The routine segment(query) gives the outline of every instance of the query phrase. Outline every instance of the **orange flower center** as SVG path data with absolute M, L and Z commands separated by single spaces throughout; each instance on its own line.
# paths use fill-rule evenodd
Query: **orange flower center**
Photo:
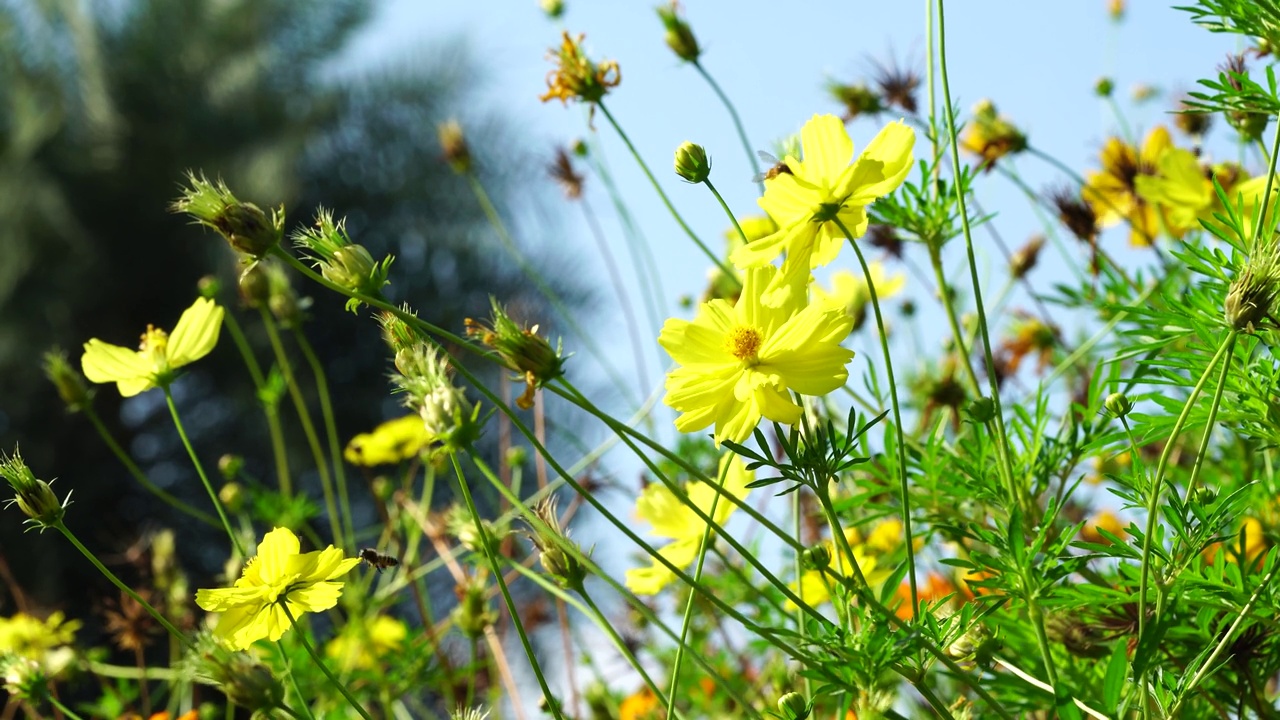
M 740 360 L 754 362 L 763 340 L 760 334 L 755 328 L 738 326 L 732 329 L 726 337 L 725 344 L 726 350 Z

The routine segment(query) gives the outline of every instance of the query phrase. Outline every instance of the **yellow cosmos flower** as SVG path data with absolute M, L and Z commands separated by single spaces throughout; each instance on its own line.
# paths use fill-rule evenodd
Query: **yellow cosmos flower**
M 1180 148 L 1170 148 L 1159 158 L 1154 175 L 1138 175 L 1135 181 L 1136 191 L 1142 199 L 1161 208 L 1171 231 L 1176 237 L 1200 226 L 1200 220 L 1209 220 L 1220 206 L 1212 183 L 1215 176 L 1229 198 L 1236 183 L 1244 179 L 1242 170 L 1235 165 L 1222 165 L 1206 171 L 1194 153 Z
M 408 638 L 408 627 L 401 621 L 390 617 L 379 615 L 367 623 L 355 622 L 348 623 L 341 633 L 328 642 L 325 649 L 326 656 L 339 662 L 342 668 L 348 670 L 369 670 L 377 668 L 379 659 L 400 651 Z
M 887 567 L 883 568 L 879 567 L 877 557 L 882 551 L 879 547 L 871 545 L 871 539 L 863 543 L 858 529 L 850 527 L 844 530 L 845 536 L 852 548 L 855 560 L 867 581 L 873 588 L 881 583 L 892 574 L 892 568 Z M 806 604 L 815 607 L 829 601 L 831 597 L 831 590 L 835 581 L 827 577 L 828 573 L 816 570 L 810 570 L 803 573 L 798 584 L 793 583 L 789 586 Z M 830 539 L 823 543 L 832 558 L 828 568 L 832 574 L 838 574 L 842 566 L 838 564 L 836 558 L 839 551 Z M 843 567 L 847 569 L 846 576 L 854 576 L 845 558 Z M 898 543 L 901 541 L 901 524 L 896 527 Z M 788 609 L 795 609 L 795 604 L 788 600 L 785 604 Z M 882 544 L 889 541 L 884 537 L 877 537 L 876 541 Z
M 296 620 L 304 612 L 319 612 L 333 607 L 341 594 L 342 582 L 337 580 L 360 562 L 360 558 L 345 558 L 342 551 L 331 546 L 321 551 L 301 553 L 298 538 L 287 528 L 276 528 L 265 535 L 257 550 L 257 556 L 247 563 L 241 576 L 231 588 L 197 590 L 196 603 L 206 611 L 223 613 L 213 634 L 234 649 L 243 650 L 259 639 L 278 640 L 291 625 L 284 609 L 285 605 Z
M 851 164 L 855 148 L 841 120 L 833 115 L 816 115 L 803 126 L 800 135 L 803 160 L 789 154 L 782 162 L 787 169 L 766 182 L 765 194 L 757 203 L 776 221 L 780 229 L 735 251 L 730 258 L 741 269 L 764 266 L 786 252 L 781 271 L 769 289 L 771 304 L 782 304 L 790 288 L 806 286 L 811 269 L 832 262 L 846 238 L 833 221 L 837 218 L 856 238 L 866 231 L 868 221 L 864 207 L 897 188 L 911 168 L 914 132 L 901 121 L 885 126 Z
M 871 294 L 864 275 L 860 272 L 840 270 L 831 274 L 831 291 L 829 292 L 816 283 L 811 287 L 816 300 L 830 303 L 841 307 L 854 320 L 853 329 L 861 327 L 866 317 L 866 309 L 871 300 Z M 889 277 L 882 262 L 873 261 L 867 264 L 878 297 L 881 301 L 899 294 L 905 285 L 905 276 L 898 272 Z
M 62 612 L 55 612 L 43 621 L 26 613 L 18 613 L 8 618 L 0 618 L 0 654 L 12 653 L 28 659 L 41 661 L 47 652 L 74 642 L 75 634 L 82 625 L 78 620 L 66 621 Z
M 659 554 L 674 566 L 684 568 L 694 563 L 700 548 L 701 540 L 707 525 L 665 485 L 655 483 L 646 487 L 637 502 L 635 515 L 653 525 L 653 534 L 674 540 L 658 550 Z M 685 489 L 690 503 L 714 519 L 718 525 L 723 525 L 735 510 L 737 506 L 723 497 L 716 502 L 718 494 L 714 488 L 702 482 L 691 482 Z M 675 579 L 676 575 L 655 559 L 651 567 L 631 569 L 626 572 L 626 586 L 636 594 L 654 595 Z M 753 480 L 754 474 L 747 470 L 741 458 L 728 452 L 721 459 L 717 477 L 723 477 L 724 492 L 741 499 L 748 494 L 747 484 Z M 714 503 L 716 513 L 710 514 Z
M 115 382 L 121 395 L 129 397 L 158 386 L 166 386 L 173 380 L 177 369 L 205 356 L 216 346 L 223 318 L 224 310 L 208 298 L 199 298 L 181 316 L 171 335 L 149 324 L 137 351 L 107 343 L 95 338 L 85 344 L 82 359 L 82 370 L 86 378 L 95 383 Z
M 1140 151 L 1116 137 L 1109 138 L 1100 155 L 1102 170 L 1087 172 L 1082 196 L 1097 215 L 1098 224 L 1103 227 L 1114 225 L 1123 220 L 1131 224 L 1130 243 L 1135 246 L 1150 246 L 1161 231 L 1162 218 L 1156 205 L 1143 198 L 1138 192 L 1138 178 L 1155 175 L 1165 155 L 1174 149 L 1169 131 L 1164 126 L 1157 126 L 1147 136 Z M 1170 225 L 1165 218 L 1165 225 L 1177 238 L 1184 231 Z
M 674 423 L 681 432 L 694 432 L 715 424 L 715 442 L 746 440 L 762 417 L 790 425 L 798 421 L 803 410 L 791 398 L 789 391 L 818 396 L 841 388 L 847 377 L 845 366 L 855 353 L 839 346 L 852 327 L 852 320 L 841 308 L 825 303 L 807 304 L 803 286 L 789 293 L 787 303 L 780 306 L 764 305 L 761 295 L 779 273 L 772 265 L 745 271 L 743 291 L 736 304 L 717 299 L 702 304 L 692 322 L 674 318 L 666 320 L 658 341 L 679 366 L 667 375 L 665 403 L 682 413 Z
M 382 423 L 370 432 L 357 435 L 350 440 L 344 451 L 344 459 L 355 465 L 369 467 L 387 464 L 394 464 L 417 457 L 420 453 L 432 440 L 432 435 L 426 428 L 422 417 L 416 414 L 412 414 Z

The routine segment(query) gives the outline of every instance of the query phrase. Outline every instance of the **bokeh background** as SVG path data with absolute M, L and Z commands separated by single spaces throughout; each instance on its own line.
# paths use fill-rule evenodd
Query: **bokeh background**
M 669 52 L 651 2 L 569 1 L 562 20 L 550 20 L 533 0 L 481 4 L 385 0 L 5 0 L 0 3 L 0 450 L 19 446 L 29 464 L 75 500 L 67 519 L 100 554 L 127 565 L 130 548 L 148 528 L 179 524 L 179 551 L 199 584 L 221 569 L 223 546 L 138 490 L 82 417 L 67 414 L 40 370 L 41 353 L 60 345 L 77 361 L 81 344 L 92 336 L 128 346 L 148 323 L 171 327 L 203 276 L 214 275 L 233 293 L 237 268 L 221 240 L 167 211 L 188 168 L 224 179 L 245 201 L 288 207 L 290 227 L 307 222 L 321 204 L 346 217 L 351 236 L 374 252 L 396 254 L 389 296 L 410 302 L 436 324 L 459 330 L 464 317 L 487 315 L 488 295 L 496 295 L 576 352 L 568 371 L 619 414 L 659 387 L 667 360 L 653 340 L 663 317 L 685 313 L 679 301 L 702 292 L 709 263 L 682 233 L 612 129 L 580 108 L 538 101 L 561 29 L 584 33 L 592 56 L 618 60 L 623 80 L 607 102 L 687 221 L 715 245 L 729 224 L 713 197 L 670 173 L 672 151 L 686 139 L 706 145 L 714 161 L 713 180 L 739 215 L 755 210 L 754 172 L 723 107 L 698 75 Z M 1042 4 L 1013 1 L 954 4 L 946 21 L 952 90 L 964 115 L 980 98 L 990 98 L 1027 133 L 1033 146 L 1079 171 L 1097 164 L 1097 151 L 1112 133 L 1140 137 L 1167 117 L 1177 98 L 1239 48 L 1192 25 L 1185 14 L 1156 3 L 1133 3 L 1117 21 L 1102 1 Z M 841 112 L 825 84 L 862 80 L 891 64 L 924 71 L 925 3 L 776 2 L 692 0 L 683 8 L 706 51 L 702 62 L 736 104 L 755 149 L 769 150 L 816 112 Z M 385 379 L 387 359 L 374 323 L 344 312 L 340 298 L 299 287 L 316 298 L 306 330 L 335 386 L 339 432 L 343 440 L 396 413 Z M 174 390 L 207 465 L 227 453 L 242 454 L 250 471 L 268 474 L 268 447 L 249 381 L 232 346 L 227 342 L 179 382 Z M 662 270 L 658 314 L 637 313 L 643 343 L 637 356 L 617 298 L 640 298 L 617 216 L 597 177 L 587 176 L 585 195 L 623 269 L 621 294 L 606 269 L 583 213 L 547 176 L 554 149 L 582 139 L 607 166 Z M 102 580 L 58 538 L 23 535 L 16 511 L 0 514 L 0 615 L 11 612 L 16 587 L 35 606 L 90 619 Z M 573 306 L 579 321 L 629 387 L 621 391 L 510 261 L 470 191 L 442 160 L 434 127 L 449 117 L 462 121 L 483 180 L 524 251 Z M 106 386 L 97 395 L 97 410 L 155 483 L 196 505 L 206 501 L 156 392 L 124 402 Z M 993 173 L 979 180 L 976 195 L 1011 250 L 1042 229 L 1046 219 L 1015 185 Z M 1031 285 L 1046 290 L 1085 263 L 1079 245 L 1046 247 Z M 1037 191 L 1068 179 L 1048 163 L 1025 157 L 1006 161 Z M 991 236 L 980 233 L 979 260 L 994 284 L 1002 282 L 1006 258 Z M 627 458 L 607 456 L 598 473 L 632 489 L 639 467 Z M 550 405 L 555 427 L 587 446 L 603 437 Z M 917 295 L 922 326 L 933 341 L 945 335 L 941 312 Z M 889 116 L 852 122 L 849 132 L 861 146 Z M 1123 230 L 1103 236 L 1120 256 L 1140 265 L 1152 256 L 1125 251 Z M 1115 81 L 1114 103 L 1098 98 L 1093 86 L 1104 75 Z M 1205 152 L 1234 160 L 1239 150 L 1211 138 Z M 658 410 L 658 428 L 674 443 L 668 412 Z M 627 554 L 601 549 L 621 575 Z M 318 499 L 315 478 L 304 473 L 297 481 Z M 1084 324 L 1061 317 L 1065 333 L 1083 332 Z M 1020 288 L 1007 308 L 1031 301 Z M 634 498 L 612 489 L 620 509 Z M 302 442 L 296 467 L 307 467 Z M 266 358 L 265 339 L 251 338 Z

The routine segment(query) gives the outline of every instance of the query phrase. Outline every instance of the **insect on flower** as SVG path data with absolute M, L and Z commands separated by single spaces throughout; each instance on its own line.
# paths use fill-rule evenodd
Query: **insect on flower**
M 398 559 L 392 556 L 379 553 L 375 548 L 365 548 L 360 551 L 360 559 L 373 567 L 380 573 L 382 570 L 398 566 L 400 563 Z
M 771 154 L 763 151 L 756 151 L 759 158 L 765 162 L 772 164 L 769 169 L 761 173 L 756 174 L 753 178 L 753 182 L 760 182 L 774 179 L 781 174 L 792 174 L 792 170 L 783 162 Z

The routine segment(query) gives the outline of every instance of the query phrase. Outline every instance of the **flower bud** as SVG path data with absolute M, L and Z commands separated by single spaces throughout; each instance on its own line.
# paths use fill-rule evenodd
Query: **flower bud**
M 829 566 L 831 559 L 831 549 L 824 544 L 820 544 L 806 549 L 802 554 L 801 558 L 802 564 L 805 568 L 813 570 L 822 570 Z
M 540 0 L 540 6 L 544 13 L 551 19 L 558 19 L 564 14 L 564 4 L 563 0 Z
M 979 423 L 986 423 L 992 420 L 995 415 L 995 406 L 992 399 L 984 396 L 977 398 L 969 403 L 966 408 L 970 418 Z
M 34 708 L 42 705 L 48 700 L 48 679 L 40 663 L 32 659 L 13 653 L 0 656 L 0 685 L 13 699 L 30 704 Z
M 62 350 L 55 348 L 44 354 L 43 370 L 46 376 L 55 387 L 60 397 L 70 412 L 77 412 L 89 406 L 92 400 L 93 392 L 88 386 L 81 374 L 71 366 Z
M 804 698 L 800 693 L 790 692 L 782 696 L 778 702 L 779 713 L 783 720 L 806 720 L 810 715 L 812 708 L 812 702 Z
M 849 85 L 833 82 L 828 84 L 827 88 L 830 95 L 845 108 L 843 119 L 847 122 L 865 115 L 876 115 L 884 111 L 885 107 L 879 94 L 864 83 Z
M 395 491 L 395 485 L 387 478 L 381 475 L 374 478 L 371 482 L 370 487 L 374 497 L 384 502 L 388 501 L 392 498 Z
M 1237 331 L 1252 331 L 1254 327 L 1270 314 L 1272 306 L 1280 289 L 1280 285 L 1269 263 L 1264 262 L 1251 263 L 1231 285 L 1224 303 L 1224 313 L 1227 324 Z
M 313 227 L 297 231 L 293 237 L 297 246 L 308 252 L 310 258 L 323 277 L 351 295 L 361 295 L 381 299 L 382 288 L 388 284 L 389 269 L 394 257 L 388 256 L 380 262 L 375 262 L 367 249 L 360 245 L 352 243 L 346 232 L 344 220 L 335 221 L 329 211 L 322 209 L 318 211 Z M 346 308 L 354 313 L 362 303 L 356 296 L 348 300 Z
M 245 498 L 245 492 L 242 486 L 238 483 L 232 482 L 228 482 L 221 487 L 218 494 L 220 501 L 229 512 L 235 513 L 239 512 L 243 505 Z
M 1114 84 L 1113 80 L 1107 77 L 1102 77 L 1095 82 L 1094 91 L 1098 97 L 1107 98 L 1111 96 L 1114 90 Z
M 708 178 L 711 168 L 711 163 L 703 147 L 694 143 L 685 141 L 676 151 L 674 164 L 676 174 L 690 183 L 702 183 Z
M 554 498 L 550 496 L 534 506 L 534 513 L 541 522 L 541 526 L 530 523 L 530 538 L 540 552 L 540 561 L 545 571 L 564 588 L 581 592 L 588 571 L 577 558 L 576 554 L 565 551 L 566 545 L 580 552 L 580 548 L 569 538 L 569 533 L 561 528 Z
M 60 524 L 65 514 L 65 508 L 70 500 L 60 502 L 54 494 L 49 483 L 36 478 L 15 448 L 13 456 L 9 457 L 0 452 L 0 476 L 6 480 L 15 493 L 15 497 L 8 504 L 16 503 L 21 511 L 29 517 L 26 522 L 42 530 Z
M 687 62 L 696 62 L 701 54 L 701 50 L 690 26 L 679 14 L 678 2 L 672 0 L 669 6 L 657 8 L 658 14 L 666 30 L 665 37 L 666 45 L 681 59 Z
M 189 187 L 184 189 L 182 196 L 172 204 L 171 211 L 186 213 L 198 222 L 219 232 L 235 250 L 255 258 L 264 256 L 273 248 L 277 246 L 282 238 L 285 219 L 283 209 L 273 210 L 270 217 L 256 205 L 239 201 L 222 181 L 210 182 L 203 175 L 188 173 L 187 178 Z
M 455 624 L 464 635 L 470 638 L 478 638 L 483 636 L 486 629 L 496 621 L 497 614 L 490 608 L 483 579 L 474 577 L 455 588 L 459 601 L 452 613 Z
M 242 271 L 238 281 L 238 287 L 239 293 L 245 305 L 251 308 L 260 308 L 266 305 L 270 297 L 270 282 L 265 265 L 262 261 L 251 264 Z
M 219 688 L 232 703 L 255 713 L 270 715 L 268 711 L 281 707 L 284 699 L 284 688 L 271 668 L 247 653 L 230 651 L 209 635 L 197 639 L 197 649 L 190 662 L 196 681 Z
M 1038 255 L 1044 244 L 1045 240 L 1043 236 L 1038 235 L 1029 239 L 1026 244 L 1014 252 L 1010 260 L 1010 274 L 1015 279 L 1021 279 L 1036 266 Z
M 221 290 L 221 282 L 216 276 L 210 275 L 204 275 L 197 282 L 197 289 L 200 296 L 207 299 L 216 300 Z
M 526 391 L 516 402 L 518 407 L 526 410 L 532 408 L 534 391 L 542 385 L 562 375 L 564 359 L 557 348 L 553 349 L 546 340 L 537 335 L 538 326 L 523 328 L 512 319 L 495 299 L 491 298 L 493 314 L 491 324 L 487 326 L 471 318 L 465 320 L 467 334 L 471 337 L 479 337 L 482 343 L 496 351 L 506 367 L 519 373 L 526 384 Z
M 520 467 L 524 465 L 528 458 L 528 450 L 524 446 L 514 445 L 507 449 L 505 459 L 507 466 L 513 468 Z
M 229 482 L 239 477 L 244 465 L 243 457 L 238 455 L 228 453 L 221 456 L 218 461 L 218 469 L 223 478 Z
M 472 168 L 472 157 L 462 127 L 456 119 L 451 119 L 437 125 L 437 134 L 442 150 L 444 159 L 457 174 L 468 174 Z
M 1107 396 L 1104 401 L 1104 406 L 1107 411 L 1117 418 L 1123 418 L 1128 415 L 1134 405 L 1123 392 L 1115 392 Z

